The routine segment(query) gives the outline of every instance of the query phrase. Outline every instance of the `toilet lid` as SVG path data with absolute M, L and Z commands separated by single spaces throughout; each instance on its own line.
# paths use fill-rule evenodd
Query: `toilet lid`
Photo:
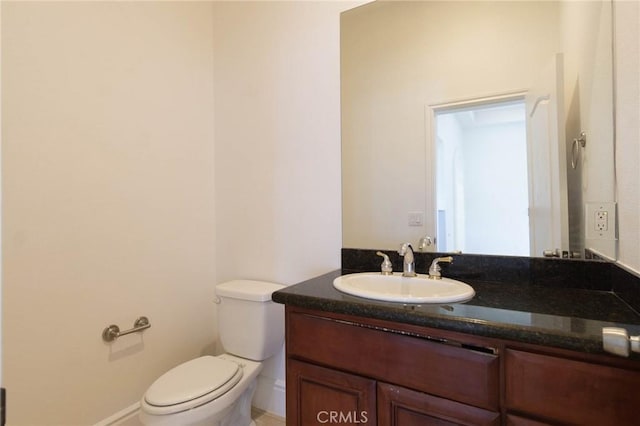
M 207 395 L 207 400 L 213 399 L 224 393 L 241 378 L 240 366 L 234 362 L 211 356 L 204 356 L 187 362 L 172 369 L 156 380 L 145 393 L 145 401 L 150 405 L 164 407 L 183 403 L 200 398 Z

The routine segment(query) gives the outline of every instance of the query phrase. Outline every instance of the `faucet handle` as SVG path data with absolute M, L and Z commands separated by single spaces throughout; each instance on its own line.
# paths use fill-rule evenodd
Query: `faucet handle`
M 428 236 L 425 236 L 419 240 L 419 244 L 418 249 L 420 251 L 426 251 L 428 246 L 434 245 L 435 241 L 432 237 Z
M 383 261 L 381 265 L 381 274 L 386 275 L 390 275 L 393 273 L 393 269 L 391 261 L 390 261 L 388 256 L 384 253 L 380 251 L 379 250 L 376 254 L 383 257 Z
M 438 257 L 433 260 L 429 269 L 429 278 L 434 279 L 441 279 L 441 268 L 439 265 L 440 262 L 453 263 L 453 256 L 446 256 L 444 257 Z

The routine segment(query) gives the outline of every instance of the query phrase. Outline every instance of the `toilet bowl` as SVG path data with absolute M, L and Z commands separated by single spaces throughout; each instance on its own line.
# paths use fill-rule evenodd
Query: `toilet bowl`
M 141 400 L 140 421 L 146 426 L 247 426 L 251 424 L 251 402 L 256 386 L 256 379 L 262 368 L 262 361 L 274 355 L 282 346 L 284 338 L 284 314 L 282 306 L 271 302 L 271 292 L 284 287 L 277 284 L 257 281 L 238 280 L 217 285 L 219 330 L 222 346 L 228 353 L 216 356 L 203 356 L 178 365 L 161 376 L 148 388 Z

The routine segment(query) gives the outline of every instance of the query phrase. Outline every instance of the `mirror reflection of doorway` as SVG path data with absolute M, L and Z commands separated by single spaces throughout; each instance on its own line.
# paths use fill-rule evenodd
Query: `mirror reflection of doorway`
M 513 99 L 468 105 L 463 105 L 436 111 L 435 116 L 436 146 L 436 196 L 438 251 L 459 251 L 471 253 L 530 255 L 527 141 L 525 101 L 521 99 Z

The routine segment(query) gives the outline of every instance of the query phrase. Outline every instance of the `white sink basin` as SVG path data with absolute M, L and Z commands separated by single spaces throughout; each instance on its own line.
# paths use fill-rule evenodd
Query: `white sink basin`
M 403 277 L 401 273 L 395 273 L 391 275 L 383 275 L 379 273 L 356 273 L 338 277 L 333 282 L 334 287 L 339 291 L 364 298 L 384 301 L 410 303 L 449 303 L 467 301 L 475 295 L 474 289 L 469 285 L 459 281 L 447 278 L 437 279 L 431 279 L 426 275 L 419 275 L 415 277 Z

